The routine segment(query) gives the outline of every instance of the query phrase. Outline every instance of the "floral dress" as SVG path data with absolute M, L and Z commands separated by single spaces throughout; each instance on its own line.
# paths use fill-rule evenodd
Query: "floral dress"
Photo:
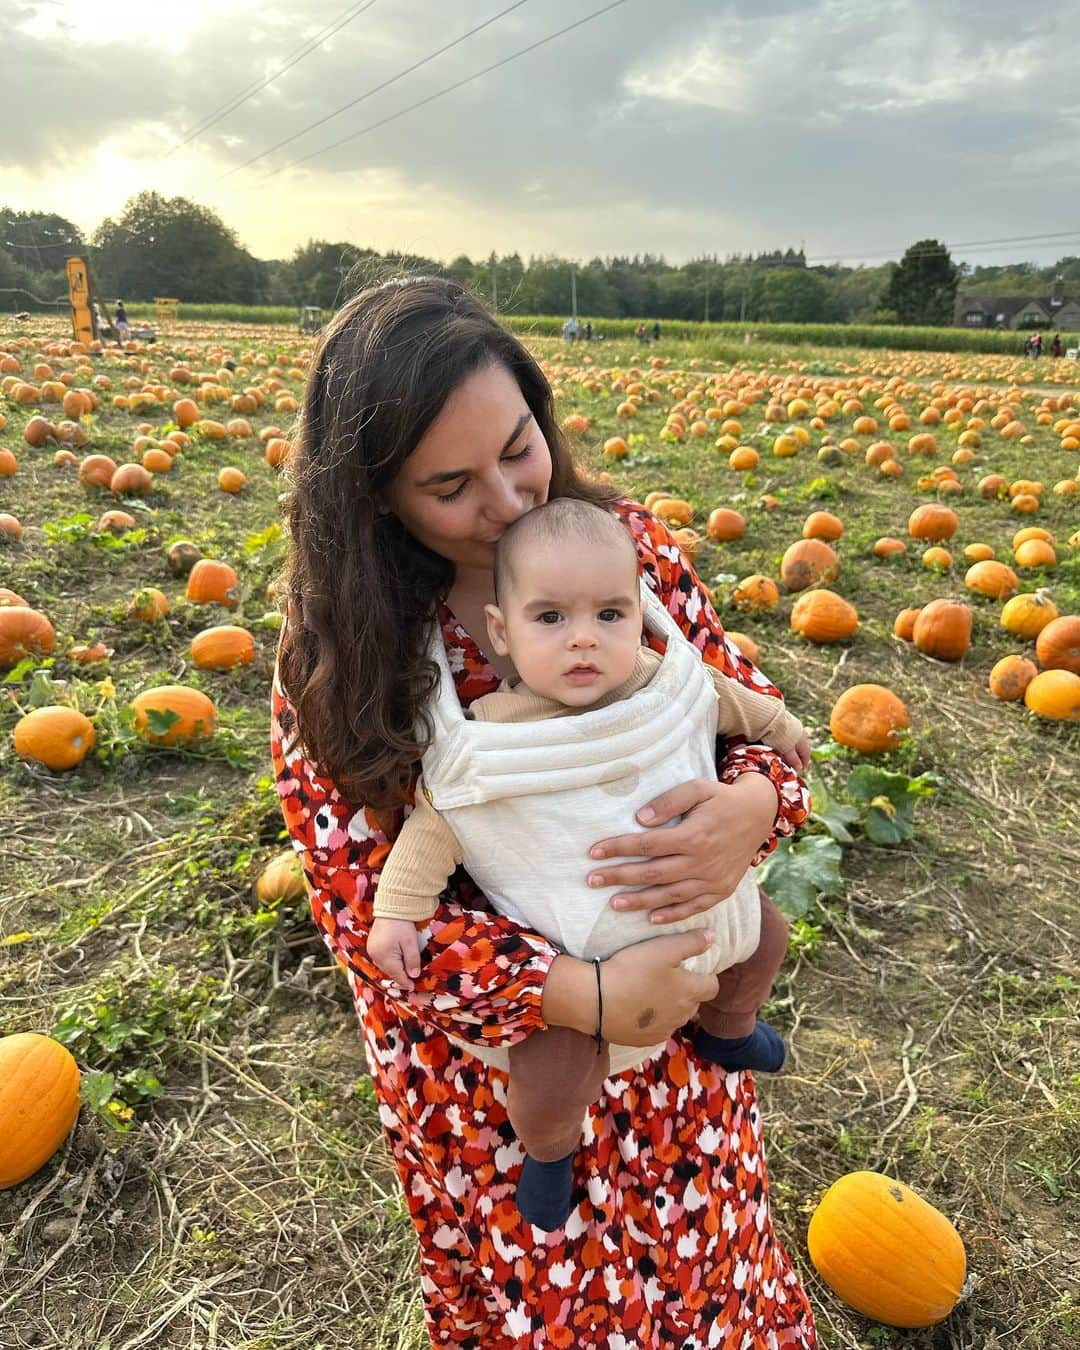
M 448 1039 L 448 1035 L 505 1047 L 546 1026 L 540 1010 L 545 976 L 559 949 L 487 909 L 485 899 L 461 867 L 441 896 L 414 993 L 405 999 L 365 954 L 378 875 L 410 806 L 402 807 L 385 833 L 364 805 L 346 801 L 292 743 L 295 715 L 274 678 L 272 752 L 284 816 L 310 888 L 313 914 L 325 942 L 345 971 L 359 1012 L 382 1123 L 419 1239 L 421 1281 L 432 1344 L 462 1350 L 547 1350 L 551 1347 L 637 1350 L 679 1346 L 680 1350 L 812 1350 L 817 1344 L 809 1302 L 772 1227 L 758 1103 L 750 1073 L 727 1073 L 698 1057 L 689 1039 L 678 1031 L 649 1063 L 609 1078 L 588 1116 L 574 1171 L 573 1211 L 565 1227 L 548 1234 L 525 1223 L 513 1202 L 523 1154 L 506 1115 L 507 1078 Z M 725 639 L 718 619 L 667 527 L 636 503 L 622 501 L 613 508 L 635 537 L 644 576 L 706 661 L 753 688 L 779 697 L 779 691 Z M 807 818 L 807 797 L 798 776 L 767 747 L 728 744 L 717 775 L 726 783 L 748 771 L 768 774 L 780 797 L 775 833 L 790 834 Z M 498 687 L 499 677 L 443 602 L 438 612 L 456 689 L 464 707 Z

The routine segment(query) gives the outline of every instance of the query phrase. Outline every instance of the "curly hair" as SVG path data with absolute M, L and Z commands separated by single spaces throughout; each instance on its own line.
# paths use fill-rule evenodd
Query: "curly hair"
M 551 451 L 549 498 L 576 498 L 609 508 L 620 494 L 585 477 L 575 464 L 558 427 L 551 388 L 533 357 L 472 293 L 448 279 L 411 276 L 361 290 L 340 309 L 323 332 L 314 354 L 296 436 L 286 465 L 288 552 L 279 590 L 287 607 L 277 666 L 281 684 L 296 714 L 296 742 L 349 800 L 382 812 L 403 805 L 432 731 L 424 709 L 437 684 L 438 670 L 425 649 L 438 602 L 450 591 L 454 565 L 417 540 L 393 515 L 377 515 L 376 498 L 393 480 L 458 386 L 474 372 L 499 363 L 512 373 Z

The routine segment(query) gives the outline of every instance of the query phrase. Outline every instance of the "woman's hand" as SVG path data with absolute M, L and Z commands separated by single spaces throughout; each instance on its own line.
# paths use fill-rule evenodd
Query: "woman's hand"
M 700 1003 L 713 999 L 718 989 L 717 975 L 691 974 L 682 968 L 682 960 L 706 952 L 714 937 L 707 929 L 656 937 L 623 949 L 600 964 L 600 975 L 603 1001 L 602 1038 L 614 1044 L 649 1047 L 660 1043 L 694 1016 Z M 542 1013 L 548 1026 L 569 1026 L 590 1037 L 596 1033 L 599 1010 L 593 964 L 560 954 L 550 966 L 544 986 Z
M 645 832 L 612 837 L 598 842 L 590 851 L 593 858 L 618 857 L 644 857 L 644 861 L 626 862 L 588 872 L 589 886 L 643 886 L 641 890 L 617 893 L 610 902 L 616 910 L 650 910 L 652 923 L 670 923 L 713 907 L 732 893 L 772 829 L 779 806 L 776 790 L 766 776 L 748 771 L 730 785 L 696 778 L 656 798 L 636 813 L 639 820 L 651 827 Z M 672 828 L 656 828 L 680 814 L 684 818 Z

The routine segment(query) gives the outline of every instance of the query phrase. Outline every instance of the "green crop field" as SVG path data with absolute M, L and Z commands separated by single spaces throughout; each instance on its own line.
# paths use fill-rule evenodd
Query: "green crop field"
M 605 342 L 565 347 L 553 319 L 515 319 L 550 376 L 575 454 L 639 501 L 654 492 L 688 503 L 684 541 L 724 623 L 758 645 L 759 663 L 812 731 L 815 815 L 801 840 L 769 862 L 763 882 L 792 916 L 791 948 L 769 1011 L 791 1045 L 785 1072 L 759 1081 L 776 1224 L 807 1284 L 825 1346 L 934 1350 L 1067 1350 L 1080 1338 L 1075 1256 L 1080 1247 L 1080 1073 L 1075 883 L 1080 865 L 1080 726 L 991 696 L 988 675 L 1000 658 L 1037 651 L 1001 625 L 1002 602 L 967 588 L 965 548 L 982 543 L 1013 570 L 1022 593 L 1046 588 L 1061 616 L 1080 615 L 1080 366 L 1018 359 L 1015 335 L 948 333 L 915 337 L 915 330 L 766 327 L 745 347 L 739 325 L 667 326 L 658 346 L 640 347 L 619 323 L 596 321 Z M 422 1349 L 423 1331 L 412 1229 L 387 1157 L 348 990 L 295 891 L 260 899 L 253 888 L 264 867 L 287 847 L 268 757 L 268 698 L 279 619 L 269 587 L 284 557 L 279 505 L 289 469 L 268 464 L 260 431 L 290 432 L 312 341 L 244 309 L 186 307 L 151 347 L 75 354 L 60 320 L 0 321 L 0 583 L 50 622 L 55 643 L 0 670 L 0 1030 L 47 1032 L 72 1050 L 83 1078 L 77 1126 L 38 1173 L 0 1193 L 0 1343 L 84 1350 L 188 1347 Z M 871 1323 L 844 1306 L 815 1274 L 805 1247 L 808 1216 L 832 1180 L 865 1167 L 900 1177 L 951 1218 L 964 1240 L 972 1279 L 956 1311 L 936 1330 L 902 1332 Z M 835 590 L 858 610 L 854 636 L 821 646 L 791 630 L 792 593 L 760 611 L 739 610 L 733 593 L 751 573 L 781 581 L 781 559 L 816 510 L 841 521 Z M 907 705 L 911 732 L 888 754 L 865 757 L 831 739 L 830 710 L 844 690 L 863 681 L 886 685 Z M 56 773 L 15 753 L 13 730 L 37 706 L 76 705 L 93 723 L 95 746 L 77 767 Z M 131 701 L 170 684 L 203 692 L 217 710 L 214 733 L 170 749 L 137 729 Z M 174 428 L 174 401 L 203 390 L 188 440 L 137 494 L 79 483 L 79 464 L 92 453 L 135 464 Z M 939 661 L 892 634 L 897 613 L 945 597 L 970 607 L 971 646 L 959 661 Z M 235 606 L 192 602 L 168 558 L 178 539 L 236 571 Z M 230 671 L 195 666 L 191 639 L 222 622 L 253 634 L 255 659 Z M 948 567 L 927 567 L 908 517 L 931 501 L 956 512 Z M 1026 568 L 1014 558 L 1014 532 L 1039 527 L 1052 539 L 1053 562 Z M 714 543 L 707 520 L 722 505 L 742 515 L 741 537 Z M 866 461 L 870 445 L 888 442 L 896 477 Z M 97 407 L 60 406 L 65 387 L 92 391 Z M 1030 482 L 1031 512 L 1017 511 L 1007 487 Z M 217 486 L 227 465 L 247 476 L 238 494 Z M 872 552 L 883 535 L 907 546 L 891 559 Z M 105 656 L 82 665 L 70 650 L 101 643 Z M 162 592 L 168 611 L 146 620 L 147 593 Z M 757 466 L 737 472 L 729 456 L 745 445 Z M 109 509 L 132 518 L 100 528 Z

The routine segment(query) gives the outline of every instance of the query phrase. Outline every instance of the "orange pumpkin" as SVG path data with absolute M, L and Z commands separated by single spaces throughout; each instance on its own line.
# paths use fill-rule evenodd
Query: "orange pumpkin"
M 830 714 L 830 732 L 837 742 L 865 754 L 877 754 L 893 749 L 900 743 L 903 732 L 910 727 L 910 719 L 903 701 L 889 689 L 879 684 L 867 683 L 853 686 L 843 693 L 834 704 Z
M 995 697 L 1004 701 L 1016 701 L 1022 698 L 1027 686 L 1038 673 L 1037 668 L 1033 662 L 1018 655 L 1008 655 L 996 662 L 990 673 L 988 682 L 990 691 Z
M 220 489 L 231 494 L 236 494 L 242 491 L 247 484 L 247 478 L 239 468 L 232 466 L 226 466 L 219 471 L 217 481 Z
M 816 539 L 808 539 L 795 542 L 786 550 L 781 561 L 781 580 L 789 591 L 800 591 L 819 584 L 827 584 L 836 579 L 839 568 L 839 560 L 833 549 L 824 541 Z
M 760 650 L 758 644 L 750 637 L 742 632 L 731 630 L 725 630 L 725 637 L 738 648 L 742 655 L 758 666 L 760 658 Z
M 20 719 L 13 730 L 13 745 L 20 758 L 41 764 L 53 771 L 65 771 L 78 765 L 94 747 L 96 740 L 95 730 L 89 719 L 73 708 L 61 705 L 35 708 Z
M 954 1308 L 966 1277 L 966 1256 L 961 1238 L 950 1222 L 909 1187 L 882 1174 L 862 1170 L 840 1178 L 827 1190 L 809 1222 L 807 1240 L 811 1261 L 827 1284 L 856 1311 L 894 1327 L 926 1327 L 941 1322 Z
M 1000 618 L 1000 625 L 1015 636 L 1031 639 L 1037 638 L 1044 627 L 1058 617 L 1058 609 L 1044 589 L 1033 594 L 1029 593 L 1017 595 L 1008 600 L 1004 606 Z
M 894 635 L 908 642 L 912 641 L 914 624 L 920 612 L 920 608 L 904 608 L 895 618 L 892 631 Z
M 267 864 L 258 877 L 255 887 L 256 896 L 263 905 L 285 904 L 306 901 L 308 895 L 299 856 L 290 850 L 281 853 Z
M 931 602 L 921 610 L 914 623 L 912 636 L 914 644 L 919 650 L 939 660 L 950 661 L 959 660 L 969 648 L 972 625 L 972 612 L 965 603 L 948 599 L 938 599 Z
M 772 609 L 779 603 L 780 595 L 776 583 L 762 574 L 753 574 L 738 582 L 732 593 L 732 600 L 738 610 L 745 612 Z
M 105 488 L 109 486 L 117 468 L 115 461 L 108 456 L 101 454 L 92 454 L 83 459 L 79 466 L 78 473 L 78 480 L 82 486 L 88 487 L 92 486 Z
M 169 603 L 167 597 L 158 588 L 146 587 L 134 593 L 127 609 L 127 617 L 130 621 L 152 623 L 164 618 L 169 612 Z
M 905 555 L 907 551 L 907 545 L 901 540 L 886 535 L 876 540 L 872 549 L 874 556 L 888 558 Z
M 1049 542 L 1039 539 L 1027 539 L 1014 549 L 1014 557 L 1018 566 L 1025 568 L 1053 568 L 1057 562 L 1056 554 L 1053 546 Z
M 27 656 L 37 657 L 47 656 L 53 651 L 55 643 L 55 631 L 48 617 L 23 604 L 7 604 L 0 606 L 0 672 L 11 669 Z
M 237 588 L 239 579 L 230 565 L 217 560 L 201 558 L 192 565 L 187 584 L 187 599 L 194 603 L 217 603 L 234 609 L 238 603 Z
M 1002 599 L 1015 593 L 1019 588 L 1019 581 L 1014 571 L 1005 564 L 992 560 L 981 560 L 970 567 L 965 575 L 965 584 L 968 588 L 991 598 Z
M 844 525 L 837 516 L 825 511 L 817 511 L 810 514 L 804 524 L 802 532 L 803 539 L 819 539 L 830 543 L 840 538 L 844 531 Z
M 1042 628 L 1036 640 L 1036 653 L 1039 663 L 1046 669 L 1062 669 L 1080 675 L 1080 616 L 1065 615 L 1054 619 Z M 5 612 L 0 609 L 0 623 Z
M 916 508 L 909 517 L 908 526 L 909 533 L 914 537 L 936 543 L 950 538 L 955 534 L 959 523 L 957 515 L 951 508 L 934 504 L 928 504 Z
M 109 485 L 112 492 L 117 496 L 147 495 L 153 491 L 153 480 L 149 471 L 140 464 L 128 463 L 117 466 Z
M 1080 675 L 1065 669 L 1049 669 L 1035 676 L 1027 686 L 1024 695 L 1025 703 L 1031 710 L 1044 719 L 1073 721 L 1080 720 Z
M 164 746 L 182 745 L 211 736 L 216 728 L 216 710 L 213 701 L 203 692 L 184 686 L 172 685 L 158 687 L 141 693 L 131 702 L 136 730 L 152 743 Z
M 792 629 L 814 643 L 825 644 L 853 636 L 858 627 L 858 615 L 854 606 L 833 592 L 823 589 L 815 588 L 800 596 L 793 606 L 790 621 Z
M 717 542 L 726 542 L 741 538 L 746 531 L 746 520 L 739 512 L 728 508 L 718 507 L 709 514 L 706 526 L 706 532 L 709 538 Z
M 0 1037 L 0 1189 L 9 1188 L 30 1177 L 54 1155 L 70 1132 L 78 1115 L 80 1076 L 76 1062 L 68 1050 L 50 1037 L 32 1031 Z
M 204 630 L 191 640 L 191 659 L 198 668 L 220 670 L 229 669 L 252 662 L 255 655 L 255 639 L 249 631 L 237 625 L 218 625 Z

